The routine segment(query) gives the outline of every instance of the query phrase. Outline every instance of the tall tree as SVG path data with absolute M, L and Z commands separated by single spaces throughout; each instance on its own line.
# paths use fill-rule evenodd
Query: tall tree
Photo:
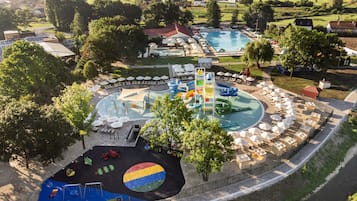
M 193 112 L 187 109 L 186 106 L 182 100 L 178 98 L 170 99 L 169 95 L 167 95 L 162 97 L 158 97 L 155 101 L 151 109 L 155 116 L 155 118 L 147 122 L 141 130 L 141 134 L 147 137 L 149 142 L 152 146 L 159 145 L 166 145 L 169 150 L 173 149 L 171 148 L 181 149 L 180 145 L 182 141 L 181 133 L 184 131 L 183 126 L 183 122 L 191 122 Z
M 231 24 L 232 25 L 236 25 L 238 21 L 238 9 L 234 9 L 232 13 Z
M 77 37 L 85 33 L 86 29 L 87 29 L 85 23 L 83 16 L 80 14 L 78 10 L 76 10 L 75 13 L 73 20 L 70 26 L 71 30 L 75 37 Z
M 44 103 L 51 103 L 51 96 L 56 96 L 62 88 L 62 82 L 67 83 L 69 72 L 60 59 L 53 56 L 48 53 L 40 46 L 36 44 L 21 40 L 14 43 L 4 51 L 3 55 L 4 59 L 0 65 L 0 94 L 12 97 L 18 99 L 25 96 L 33 96 L 34 101 L 41 104 Z
M 3 31 L 11 29 L 15 29 L 16 27 L 16 23 L 14 15 L 12 11 L 6 8 L 4 8 L 0 7 L 0 39 L 4 39 L 3 32 Z
M 83 71 L 83 73 L 84 77 L 88 79 L 92 79 L 98 75 L 98 72 L 97 67 L 95 63 L 93 61 L 89 60 L 89 62 L 88 60 L 84 66 Z
M 219 6 L 216 1 L 217 0 L 210 0 L 207 5 L 207 24 L 216 28 L 219 28 L 221 20 L 221 11 Z
M 267 22 L 273 21 L 274 19 L 274 11 L 270 5 L 271 4 L 263 3 L 262 1 L 258 1 L 260 2 L 253 3 L 244 14 L 243 17 L 249 27 L 254 28 L 255 28 L 257 32 L 258 30 L 263 33 L 265 31 L 267 24 Z
M 342 42 L 336 34 L 326 34 L 322 32 L 315 30 L 309 30 L 299 27 L 291 27 L 284 31 L 286 32 L 281 36 L 280 45 L 286 50 L 286 54 L 281 55 L 282 64 L 287 67 L 291 70 L 291 77 L 293 72 L 296 65 L 301 65 L 305 67 L 315 67 L 321 68 L 323 73 L 327 71 L 328 66 L 333 65 L 337 60 L 337 56 L 339 56 L 339 49 L 345 45 Z
M 191 123 L 186 122 L 184 125 L 185 129 L 182 142 L 184 149 L 187 153 L 183 155 L 185 160 L 194 164 L 198 173 L 202 174 L 203 180 L 208 181 L 209 174 L 212 172 L 219 172 L 225 161 L 230 161 L 233 157 L 233 152 L 232 148 L 233 141 L 233 137 L 227 133 L 224 129 L 221 128 L 218 120 L 194 119 Z
M 270 42 L 264 39 L 260 39 L 262 40 L 258 40 L 251 42 L 250 42 L 246 45 L 245 50 L 243 56 L 243 60 L 246 61 L 250 63 L 255 62 L 258 68 L 260 68 L 260 62 L 270 62 L 272 59 L 274 54 L 274 50 L 271 46 Z
M 76 83 L 75 83 L 70 86 L 68 86 L 62 91 L 62 95 L 53 99 L 56 107 L 64 116 L 67 120 L 76 130 L 80 134 L 82 142 L 83 149 L 85 149 L 84 135 L 88 133 L 91 127 L 91 124 L 94 120 L 95 116 L 95 112 L 93 104 L 91 103 L 92 95 L 90 91 L 85 87 Z
M 334 8 L 338 10 L 342 10 L 343 8 L 343 0 L 332 0 L 332 8 Z
M 186 9 L 186 10 L 183 11 L 180 16 L 179 21 L 180 24 L 187 25 L 191 22 L 192 23 L 194 19 L 194 17 L 191 11 L 190 11 Z

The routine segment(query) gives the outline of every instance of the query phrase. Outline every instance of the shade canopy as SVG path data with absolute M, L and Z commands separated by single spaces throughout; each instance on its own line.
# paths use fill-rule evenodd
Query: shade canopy
M 301 93 L 305 96 L 316 99 L 317 98 L 319 94 L 319 89 L 318 91 L 317 87 L 313 86 L 308 86 L 304 87 L 301 91 Z

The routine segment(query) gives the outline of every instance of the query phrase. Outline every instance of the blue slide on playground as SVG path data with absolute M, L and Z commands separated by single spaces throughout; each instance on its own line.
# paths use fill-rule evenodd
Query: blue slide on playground
M 238 96 L 238 89 L 236 87 L 232 87 L 229 85 L 228 85 L 221 83 L 216 83 L 217 85 L 220 89 L 220 95 L 223 96 L 230 96 L 230 97 L 234 96 Z

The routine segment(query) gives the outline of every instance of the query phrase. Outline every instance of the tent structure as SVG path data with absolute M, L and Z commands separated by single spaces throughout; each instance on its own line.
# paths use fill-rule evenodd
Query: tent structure
M 318 91 L 317 87 L 313 86 L 308 86 L 304 87 L 301 91 L 302 95 L 312 98 L 316 99 L 317 98 L 319 94 L 319 89 Z

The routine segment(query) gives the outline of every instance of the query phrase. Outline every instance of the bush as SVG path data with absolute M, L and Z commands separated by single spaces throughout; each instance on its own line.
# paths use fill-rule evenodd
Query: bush
M 92 61 L 90 59 L 89 62 L 88 60 L 84 66 L 83 71 L 83 76 L 88 79 L 92 79 L 98 75 L 97 65 Z

